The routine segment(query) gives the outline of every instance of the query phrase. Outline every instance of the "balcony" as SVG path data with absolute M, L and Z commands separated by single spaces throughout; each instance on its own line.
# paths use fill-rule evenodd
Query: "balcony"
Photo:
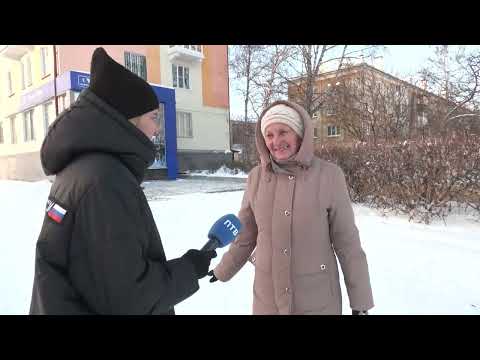
M 178 60 L 188 62 L 200 62 L 205 58 L 201 51 L 201 45 L 170 45 L 168 52 L 169 57 L 170 61 Z
M 21 57 L 34 49 L 34 45 L 6 45 L 1 48 L 0 49 L 0 56 L 2 56 L 17 61 L 21 59 Z

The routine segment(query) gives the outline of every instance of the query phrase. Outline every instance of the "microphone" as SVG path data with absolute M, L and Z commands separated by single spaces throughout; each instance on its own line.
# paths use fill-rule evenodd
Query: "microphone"
M 223 247 L 231 243 L 236 237 L 240 231 L 242 227 L 240 220 L 233 214 L 228 214 L 223 216 L 214 223 L 210 230 L 208 234 L 209 241 L 201 248 L 201 251 L 208 251 Z

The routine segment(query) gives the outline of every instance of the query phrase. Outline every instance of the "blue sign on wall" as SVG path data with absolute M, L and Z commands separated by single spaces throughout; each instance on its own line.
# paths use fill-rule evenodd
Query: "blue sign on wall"
M 71 89 L 75 91 L 81 91 L 89 86 L 90 78 L 90 74 L 75 71 L 71 71 L 70 73 L 70 77 Z

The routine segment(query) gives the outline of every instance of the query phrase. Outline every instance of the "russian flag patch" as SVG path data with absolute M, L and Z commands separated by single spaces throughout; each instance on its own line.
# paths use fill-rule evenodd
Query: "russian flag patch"
M 67 212 L 67 210 L 66 210 L 52 200 L 48 200 L 47 203 L 46 211 L 48 216 L 54 221 L 58 223 L 61 223 L 63 219 Z

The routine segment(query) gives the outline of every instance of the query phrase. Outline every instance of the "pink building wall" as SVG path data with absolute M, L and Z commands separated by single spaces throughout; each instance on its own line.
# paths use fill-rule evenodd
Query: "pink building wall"
M 90 72 L 90 63 L 93 52 L 97 47 L 102 46 L 111 57 L 120 64 L 124 64 L 124 52 L 128 51 L 140 54 L 147 57 L 147 81 L 160 84 L 160 60 L 158 46 L 140 45 L 57 45 L 58 57 L 58 75 L 70 70 Z M 203 82 L 202 86 L 203 96 L 203 102 L 205 106 L 225 108 L 229 108 L 228 73 L 228 47 L 225 45 L 205 45 L 204 48 L 205 59 L 202 63 Z
M 147 56 L 147 45 L 57 45 L 58 57 L 58 63 L 59 75 L 70 70 L 75 70 L 87 72 L 90 72 L 90 64 L 93 51 L 98 47 L 103 47 L 106 51 L 114 60 L 123 65 L 124 65 L 124 52 L 128 51 Z M 149 75 L 147 71 L 147 76 Z
M 228 108 L 229 106 L 228 61 L 228 46 L 224 45 L 206 45 L 204 48 L 205 59 L 202 63 L 203 83 L 203 99 L 204 105 L 213 107 Z

